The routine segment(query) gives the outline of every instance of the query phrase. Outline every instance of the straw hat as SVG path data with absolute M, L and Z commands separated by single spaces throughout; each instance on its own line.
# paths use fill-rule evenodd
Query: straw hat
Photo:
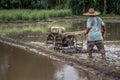
M 83 13 L 83 15 L 90 16 L 95 16 L 100 14 L 100 12 L 94 10 L 94 8 L 89 8 L 88 12 L 87 13 Z

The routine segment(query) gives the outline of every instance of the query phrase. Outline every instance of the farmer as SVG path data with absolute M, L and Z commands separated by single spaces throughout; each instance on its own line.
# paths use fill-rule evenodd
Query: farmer
M 88 12 L 86 13 L 84 13 L 82 14 L 90 17 L 87 19 L 87 24 L 86 22 L 87 26 L 86 24 L 86 29 L 84 33 L 85 35 L 89 34 L 88 35 L 87 41 L 88 39 L 87 43 L 87 47 L 88 55 L 89 58 L 93 58 L 92 53 L 93 48 L 95 45 L 100 52 L 103 60 L 104 58 L 105 60 L 105 51 L 103 41 L 105 31 L 106 33 L 105 25 L 101 18 L 99 17 L 95 17 L 101 13 L 99 12 L 94 10 L 94 8 L 90 8 Z

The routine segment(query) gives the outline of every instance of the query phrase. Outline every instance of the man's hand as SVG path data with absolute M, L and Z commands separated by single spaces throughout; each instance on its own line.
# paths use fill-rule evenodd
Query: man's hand
M 84 31 L 84 35 L 87 35 L 89 33 L 90 29 L 91 28 L 87 28 L 85 32 Z
M 101 31 L 103 39 L 105 39 L 106 27 L 104 26 L 102 26 L 102 33 Z

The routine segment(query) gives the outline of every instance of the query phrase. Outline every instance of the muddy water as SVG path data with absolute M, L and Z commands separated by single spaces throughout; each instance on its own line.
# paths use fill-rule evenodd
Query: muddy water
M 0 80 L 99 80 L 103 79 L 95 75 L 91 74 L 88 73 L 88 72 L 75 68 L 71 66 L 55 60 L 52 60 L 44 56 L 39 55 L 34 53 L 28 52 L 30 51 L 25 51 L 18 48 L 13 47 L 2 43 L 0 43 Z
M 65 27 L 67 32 L 72 31 L 81 31 L 85 29 L 85 23 L 86 23 L 85 21 L 77 20 L 61 20 L 51 23 L 34 23 L 30 24 L 32 23 L 19 24 L 21 23 L 17 24 L 1 24 L 0 27 L 0 35 L 3 36 L 19 40 L 24 41 L 28 41 L 26 42 L 33 41 L 45 41 L 46 37 L 46 36 L 49 32 L 51 26 L 61 26 Z M 116 22 L 115 22 L 109 21 L 111 22 L 104 22 L 106 23 L 106 27 L 107 31 L 105 40 L 108 41 L 120 41 L 120 35 L 119 37 L 120 31 L 120 21 Z
M 50 28 L 52 26 L 61 26 L 65 27 L 66 31 L 66 32 L 73 31 L 81 31 L 85 29 L 85 22 L 86 24 L 85 20 L 80 20 L 76 19 L 78 20 L 58 20 L 51 22 L 44 22 L 28 23 L 20 24 L 22 23 L 12 24 L 1 24 L 0 27 L 0 36 L 1 36 L 9 38 L 23 42 L 27 44 L 28 44 L 37 45 L 35 44 L 45 46 L 47 34 L 49 34 Z M 120 35 L 119 37 L 120 31 L 120 22 L 119 20 L 117 21 L 116 22 L 111 20 L 111 21 L 104 20 L 105 22 L 107 31 L 106 36 L 104 40 L 106 49 L 111 51 L 112 52 L 117 52 L 118 56 L 120 52 Z
M 11 47 L 7 45 L 0 44 L 0 80 L 103 80 L 98 77 L 93 75 L 89 75 L 89 73 L 81 70 L 76 69 L 73 67 L 50 59 L 42 56 L 40 55 L 36 55 L 33 53 L 12 47 Z M 59 21 L 58 21 L 50 23 L 36 23 L 30 24 L 32 23 L 18 24 L 1 24 L 0 27 L 0 36 L 5 37 L 29 44 L 34 45 L 40 45 L 45 46 L 45 43 L 46 37 L 49 32 L 50 27 L 53 26 L 64 26 L 66 29 L 66 31 L 81 31 L 85 29 L 85 21 L 77 20 L 64 20 L 66 21 L 61 20 Z M 112 60 L 116 61 L 118 66 L 120 66 L 120 35 L 119 37 L 120 31 L 120 22 L 107 22 L 109 21 L 106 22 L 107 32 L 105 40 L 105 47 L 108 52 L 106 53 L 108 58 L 109 57 Z

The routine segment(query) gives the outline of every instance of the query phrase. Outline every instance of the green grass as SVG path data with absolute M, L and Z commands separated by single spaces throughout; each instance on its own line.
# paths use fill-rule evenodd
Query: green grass
M 50 18 L 58 17 L 62 17 L 71 16 L 72 14 L 71 10 L 61 10 L 63 9 L 59 10 L 31 10 L 25 9 L 21 10 L 17 9 L 15 10 L 16 9 L 12 10 L 0 10 L 0 21 L 9 21 L 24 20 L 41 20 L 45 19 L 43 20 Z

